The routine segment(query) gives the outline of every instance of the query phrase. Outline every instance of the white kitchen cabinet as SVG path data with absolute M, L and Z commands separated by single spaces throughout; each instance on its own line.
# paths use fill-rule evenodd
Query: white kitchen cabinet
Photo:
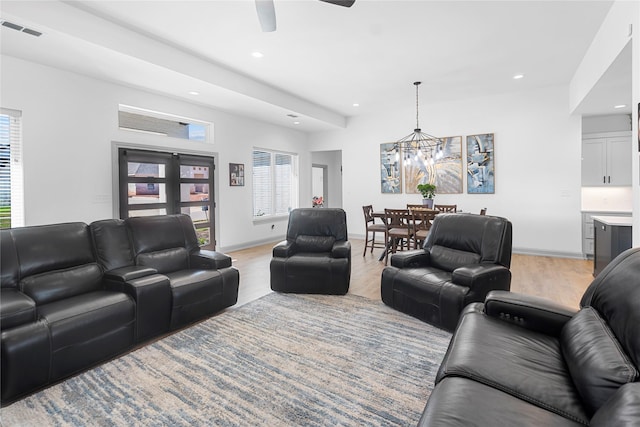
M 596 138 L 584 137 L 582 145 L 582 187 L 597 186 L 630 186 L 632 182 L 631 139 L 630 133 L 625 132 L 626 135 L 618 135 L 595 137 Z

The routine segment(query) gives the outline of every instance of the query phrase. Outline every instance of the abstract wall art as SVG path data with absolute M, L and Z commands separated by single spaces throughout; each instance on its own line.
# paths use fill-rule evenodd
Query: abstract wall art
M 393 150 L 395 143 L 384 143 L 380 145 L 380 174 L 381 192 L 384 194 L 398 194 L 402 193 L 401 156 Z
M 495 193 L 495 164 L 494 137 L 493 133 L 484 134 L 470 135 L 466 136 L 467 146 L 467 194 L 491 194 Z

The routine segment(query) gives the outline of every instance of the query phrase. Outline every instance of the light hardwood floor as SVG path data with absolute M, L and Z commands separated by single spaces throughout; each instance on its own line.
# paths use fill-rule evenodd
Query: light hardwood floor
M 511 267 L 512 275 L 511 291 L 549 298 L 557 302 L 578 309 L 580 299 L 584 291 L 593 279 L 593 262 L 588 260 L 571 259 L 513 254 Z M 272 255 L 271 251 L 274 244 L 267 244 L 228 253 L 233 259 L 233 265 L 240 270 L 240 285 L 238 306 L 258 298 L 270 292 L 269 273 L 269 265 Z M 352 267 L 349 293 L 380 301 L 380 278 L 385 263 L 378 261 L 381 249 L 377 249 L 362 256 L 364 240 L 352 239 Z

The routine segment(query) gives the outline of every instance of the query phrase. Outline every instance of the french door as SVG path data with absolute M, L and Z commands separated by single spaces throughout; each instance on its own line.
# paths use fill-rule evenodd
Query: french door
M 190 216 L 194 224 L 200 245 L 207 249 L 215 249 L 214 199 L 213 195 L 214 183 L 213 179 L 215 167 L 214 158 L 210 157 L 120 148 L 118 152 L 119 160 L 119 189 L 120 217 L 124 219 L 129 217 L 183 213 Z

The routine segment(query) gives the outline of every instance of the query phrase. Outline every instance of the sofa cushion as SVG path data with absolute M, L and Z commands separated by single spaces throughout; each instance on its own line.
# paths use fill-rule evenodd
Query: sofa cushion
M 51 379 L 60 378 L 83 369 L 92 364 L 117 354 L 134 344 L 136 309 L 133 298 L 124 293 L 101 290 L 57 301 L 38 307 L 38 315 L 47 322 L 50 333 L 51 357 Z
M 298 235 L 295 241 L 298 252 L 331 252 L 332 249 L 336 239 L 332 236 L 320 236 L 302 235 Z
M 430 250 L 430 261 L 432 266 L 447 271 L 451 272 L 457 268 L 467 265 L 479 263 L 481 256 L 477 253 L 454 249 L 437 245 L 433 245 Z
M 620 387 L 612 396 L 596 413 L 591 420 L 590 426 L 595 427 L 626 426 L 640 425 L 640 383 L 636 382 L 626 384 Z
M 80 266 L 33 275 L 25 278 L 20 281 L 20 286 L 21 290 L 35 301 L 37 305 L 47 304 L 55 301 L 98 290 L 102 288 L 102 271 L 96 263 L 93 263 Z
M 103 266 L 106 271 L 133 265 L 134 263 L 134 254 L 130 243 L 129 236 L 124 220 L 118 219 L 108 219 L 96 221 L 90 224 L 90 228 L 98 262 Z
M 3 289 L 0 293 L 0 327 L 2 330 L 9 329 L 16 326 L 27 323 L 32 322 L 36 320 L 36 313 L 35 302 L 29 297 L 15 289 Z
M 437 376 L 438 382 L 447 377 L 456 376 L 468 378 L 495 388 L 574 421 L 587 424 L 589 417 L 583 407 L 582 400 L 573 383 L 565 363 L 558 338 L 525 329 L 513 324 L 475 312 L 468 312 L 461 319 Z
M 577 427 L 583 424 L 568 419 L 499 390 L 466 378 L 452 377 L 446 378 L 437 385 L 431 394 L 417 427 L 438 426 L 462 427 L 475 426 L 556 426 Z
M 640 366 L 640 309 L 640 286 L 638 286 L 638 271 L 640 271 L 640 247 L 636 247 L 627 250 L 614 259 L 594 280 L 585 292 L 581 301 L 581 306 L 590 306 L 595 308 L 610 328 L 625 352 L 636 366 Z
M 223 285 L 223 278 L 219 271 L 215 270 L 182 270 L 167 273 L 170 283 L 172 294 L 171 329 L 175 329 L 208 315 L 212 314 L 219 309 L 215 301 L 221 299 L 224 290 Z
M 590 307 L 585 307 L 564 326 L 561 335 L 562 350 L 574 382 L 588 410 L 592 414 L 602 406 L 621 385 L 634 381 L 638 375 L 638 371 L 621 348 L 609 327 L 596 310 Z
M 0 286 L 3 288 L 17 288 L 17 284 L 19 279 L 19 267 L 16 250 L 11 232 L 11 229 L 2 229 L 0 232 Z
M 198 249 L 198 244 L 194 226 L 190 216 L 183 214 L 175 215 L 163 215 L 143 217 L 132 217 L 124 220 L 131 233 L 133 246 L 136 254 L 159 251 L 177 247 L 184 247 L 189 252 Z
M 186 269 L 189 267 L 188 263 L 189 255 L 186 249 L 181 247 L 177 247 L 160 251 L 139 254 L 136 259 L 138 265 L 149 267 L 156 269 L 159 273 L 163 274 L 180 270 Z
M 59 270 L 95 262 L 91 238 L 88 226 L 83 223 L 66 223 L 60 224 L 15 228 L 10 230 L 13 238 L 19 263 L 21 278 L 54 270 Z

